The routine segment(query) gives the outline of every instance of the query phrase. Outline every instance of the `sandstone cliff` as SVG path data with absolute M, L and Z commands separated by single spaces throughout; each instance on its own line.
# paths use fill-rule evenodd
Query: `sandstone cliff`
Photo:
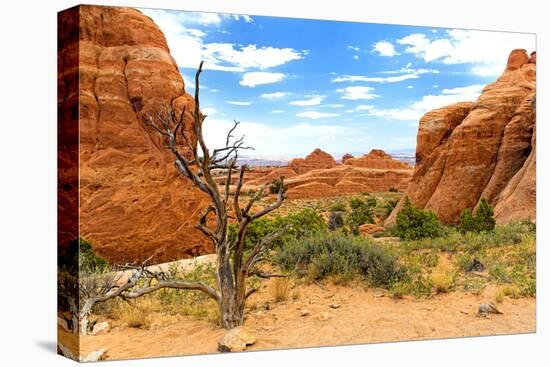
M 474 208 L 482 198 L 487 198 L 495 208 L 495 214 L 498 224 L 517 219 L 529 218 L 535 220 L 536 210 L 535 173 L 536 159 L 535 109 L 536 56 L 529 57 L 525 50 L 513 50 L 510 55 L 506 69 L 496 81 L 486 86 L 476 102 L 458 103 L 431 111 L 424 115 L 420 121 L 417 139 L 416 168 L 406 194 L 416 206 L 433 210 L 443 223 L 457 223 L 461 212 L 466 208 Z M 401 202 L 385 223 L 393 224 Z
M 191 132 L 194 99 L 185 92 L 184 83 L 174 60 L 170 54 L 164 35 L 151 19 L 134 9 L 118 7 L 79 6 L 77 21 L 60 22 L 60 34 L 77 32 L 79 43 L 77 50 L 73 43 L 59 49 L 60 81 L 74 73 L 79 74 L 80 153 L 80 235 L 93 243 L 95 251 L 112 262 L 141 261 L 157 251 L 154 261 L 164 262 L 212 251 L 202 234 L 194 229 L 200 210 L 207 204 L 207 198 L 179 175 L 173 167 L 173 160 L 163 147 L 160 136 L 146 122 L 146 116 L 157 113 L 161 107 L 171 105 L 177 112 L 186 106 L 185 128 Z M 63 109 L 70 97 L 75 104 L 75 98 L 61 94 L 57 105 Z M 77 116 L 72 116 L 72 122 L 77 123 Z

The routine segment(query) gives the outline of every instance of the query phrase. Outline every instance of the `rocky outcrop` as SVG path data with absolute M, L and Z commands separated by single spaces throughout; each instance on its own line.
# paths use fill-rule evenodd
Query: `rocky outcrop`
M 531 53 L 529 59 L 529 63 L 537 64 L 536 63 L 536 51 L 535 51 Z
M 289 188 L 287 193 L 289 198 L 293 199 L 302 198 L 319 198 L 358 193 L 365 193 L 389 191 L 391 189 L 405 190 L 412 175 L 413 170 L 411 168 L 405 169 L 376 169 L 359 167 L 355 167 L 348 165 L 340 165 L 330 169 L 313 170 L 304 174 L 295 176 L 285 181 L 285 183 Z
M 505 72 L 494 82 L 486 86 L 477 101 L 453 104 L 427 113 L 421 118 L 417 138 L 416 167 L 406 194 L 416 206 L 434 211 L 443 223 L 458 223 L 461 210 L 475 207 L 482 198 L 487 198 L 494 207 L 497 223 L 503 223 L 515 219 L 529 218 L 535 220 L 536 209 L 535 190 L 536 137 L 535 130 L 535 97 L 536 63 L 530 63 L 525 50 L 515 50 L 510 54 Z M 392 224 L 401 206 L 401 202 L 385 223 Z
M 78 23 L 60 22 L 60 34 L 77 32 L 79 41 L 78 51 L 68 46 L 59 50 L 60 66 L 60 79 L 75 72 L 79 74 L 80 153 L 80 235 L 92 243 L 96 252 L 114 263 L 140 261 L 156 253 L 153 261 L 162 262 L 188 257 L 213 250 L 202 234 L 194 228 L 201 210 L 208 202 L 207 198 L 187 181 L 179 176 L 173 166 L 173 159 L 163 146 L 162 138 L 147 122 L 147 116 L 157 114 L 162 106 L 170 106 L 179 113 L 185 107 L 184 130 L 191 132 L 194 99 L 185 92 L 184 82 L 169 51 L 164 35 L 153 21 L 137 10 L 123 7 L 78 6 Z M 66 106 L 68 97 L 61 96 L 58 105 Z
M 345 163 L 348 159 L 355 158 L 352 154 L 347 153 L 342 156 L 341 161 L 343 163 Z
M 406 163 L 392 158 L 393 157 L 380 149 L 372 149 L 369 153 L 357 158 L 351 158 L 347 159 L 342 163 L 356 167 L 370 168 L 377 169 L 408 169 L 412 168 Z
M 324 169 L 331 168 L 336 166 L 336 162 L 332 156 L 318 148 L 304 158 L 298 158 L 294 159 L 289 163 L 288 167 L 293 170 L 297 174 L 302 174 L 315 169 Z

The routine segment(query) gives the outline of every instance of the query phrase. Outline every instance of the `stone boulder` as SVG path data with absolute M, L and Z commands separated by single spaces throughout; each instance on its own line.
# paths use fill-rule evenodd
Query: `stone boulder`
M 223 352 L 240 352 L 245 350 L 248 345 L 253 345 L 256 341 L 256 337 L 250 329 L 244 326 L 239 326 L 232 329 L 225 334 L 218 342 L 218 351 Z
M 371 235 L 377 233 L 384 232 L 385 228 L 381 226 L 380 225 L 367 223 L 360 226 L 359 225 L 359 230 L 362 235 Z

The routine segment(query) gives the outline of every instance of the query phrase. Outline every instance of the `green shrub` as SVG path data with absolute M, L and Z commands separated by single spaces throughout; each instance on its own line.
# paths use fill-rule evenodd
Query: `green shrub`
M 393 187 L 389 189 L 389 192 L 395 193 L 400 191 L 396 188 L 394 187 Z
M 344 223 L 343 212 L 339 211 L 331 211 L 329 215 L 328 226 L 329 230 L 333 231 L 343 227 Z
M 280 190 L 283 184 L 283 178 L 277 178 L 272 181 L 268 187 L 271 194 L 277 194 Z M 284 185 L 283 192 L 286 192 L 288 188 L 287 185 Z
M 460 220 L 460 229 L 464 232 L 486 232 L 493 231 L 495 227 L 494 213 L 493 209 L 489 203 L 485 198 L 482 198 L 479 205 L 473 215 L 470 209 L 466 209 L 461 213 Z
M 396 200 L 388 200 L 384 205 L 384 219 L 388 217 L 390 217 L 389 216 L 397 205 L 398 201 Z
M 350 205 L 351 211 L 346 217 L 346 223 L 352 227 L 357 227 L 363 224 L 368 223 L 374 223 L 372 213 L 372 208 L 376 207 L 376 199 L 370 197 L 366 202 L 361 199 L 357 198 L 350 199 Z
M 333 203 L 330 208 L 330 211 L 333 212 L 345 212 L 347 211 L 347 207 L 345 203 L 340 201 Z
M 408 197 L 406 197 L 402 208 L 397 215 L 396 222 L 396 230 L 399 237 L 405 240 L 412 240 L 424 238 L 434 238 L 442 235 L 444 231 L 437 217 L 433 212 L 416 208 L 413 206 Z
M 356 275 L 360 275 L 373 286 L 388 288 L 395 282 L 403 280 L 406 276 L 406 271 L 398 262 L 396 256 L 388 249 L 378 245 L 365 238 L 349 236 L 337 232 L 322 236 L 317 235 L 290 242 L 280 250 L 276 257 L 276 262 L 285 270 L 297 269 L 300 275 L 308 275 L 316 279 L 321 279 L 331 275 L 345 279 L 349 279 Z
M 292 240 L 297 239 L 314 234 L 327 231 L 327 226 L 322 216 L 311 209 L 304 209 L 299 212 L 290 214 L 286 216 L 264 217 L 254 221 L 247 228 L 245 243 L 245 249 L 251 249 L 266 236 L 283 228 L 286 228 L 283 235 L 274 240 L 273 247 L 283 246 L 288 242 Z M 233 242 L 236 238 L 237 232 L 237 225 L 233 224 L 228 227 L 228 240 Z

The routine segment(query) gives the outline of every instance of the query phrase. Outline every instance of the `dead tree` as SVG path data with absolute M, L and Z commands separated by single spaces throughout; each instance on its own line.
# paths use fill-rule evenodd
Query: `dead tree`
M 257 268 L 258 262 L 264 260 L 266 252 L 275 239 L 279 237 L 284 230 L 270 234 L 254 245 L 245 257 L 245 243 L 248 226 L 254 221 L 279 208 L 285 199 L 284 183 L 276 195 L 276 201 L 261 210 L 253 211 L 254 204 L 268 194 L 266 185 L 248 199 L 246 203 L 241 204 L 241 191 L 244 179 L 244 175 L 248 168 L 246 164 L 238 164 L 239 152 L 245 149 L 253 149 L 244 145 L 244 136 L 235 140 L 233 134 L 240 123 L 234 120 L 234 125 L 226 135 L 225 147 L 209 150 L 205 142 L 202 129 L 206 116 L 201 114 L 199 99 L 200 85 L 199 81 L 203 63 L 201 62 L 195 76 L 195 104 L 193 114 L 193 132 L 196 142 L 183 130 L 185 109 L 178 114 L 171 106 L 165 111 L 161 111 L 155 116 L 147 116 L 151 126 L 164 137 L 164 142 L 175 158 L 175 166 L 184 178 L 192 182 L 196 187 L 209 196 L 211 203 L 204 211 L 196 227 L 213 243 L 217 257 L 217 289 L 213 289 L 199 282 L 169 281 L 161 281 L 151 286 L 129 291 L 125 296 L 132 298 L 164 288 L 193 289 L 203 291 L 218 303 L 222 323 L 225 328 L 230 329 L 242 324 L 246 299 L 258 289 L 247 289 L 246 281 L 249 276 L 269 277 L 281 275 L 264 273 Z M 235 240 L 229 241 L 228 230 L 230 211 L 237 225 L 237 235 Z M 222 187 L 215 182 L 212 171 L 223 170 L 225 176 Z M 234 191 L 229 192 L 234 174 L 237 178 Z M 183 151 L 184 146 L 191 150 L 190 155 Z

